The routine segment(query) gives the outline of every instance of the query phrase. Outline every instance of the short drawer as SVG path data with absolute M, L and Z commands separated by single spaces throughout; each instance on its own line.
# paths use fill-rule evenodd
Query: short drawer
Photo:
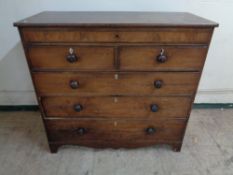
M 121 70 L 142 70 L 149 71 L 147 70 L 156 71 L 198 71 L 202 69 L 206 57 L 207 51 L 207 46 L 199 46 L 201 47 L 195 46 L 191 47 L 179 46 L 169 46 L 171 47 L 165 46 L 131 46 L 127 47 L 121 47 L 119 52 L 120 66 Z
M 99 96 L 104 95 L 148 95 L 152 96 L 157 95 L 193 95 L 197 86 L 200 74 L 201 73 L 195 72 L 130 72 L 111 73 L 97 72 L 92 73 L 68 72 L 55 72 L 51 73 L 39 72 L 34 72 L 32 75 L 39 95 L 76 95 L 80 96 L 91 95 Z
M 213 29 L 209 28 L 148 28 L 116 28 L 112 29 L 106 28 L 87 28 L 83 29 L 79 28 L 60 28 L 26 28 L 22 29 L 22 33 L 25 43 L 42 42 L 94 42 L 142 42 L 165 43 L 203 43 L 208 44 L 211 38 Z
M 106 70 L 114 68 L 114 48 L 110 47 L 92 46 L 60 46 L 35 46 L 29 47 L 28 51 L 29 61 L 33 69 L 66 69 L 73 70 L 71 69 L 80 70 Z
M 48 132 L 49 140 L 52 142 L 57 142 L 76 143 L 80 141 L 110 141 L 123 142 L 121 143 L 128 142 L 153 141 L 157 142 L 168 141 L 170 142 L 175 141 L 181 141 L 184 132 L 186 121 L 180 120 L 161 121 L 131 120 L 130 121 L 124 120 L 93 120 L 89 119 L 83 120 L 62 120 L 45 120 L 45 124 Z
M 165 118 L 175 118 L 179 117 L 186 118 L 191 104 L 191 98 L 187 97 L 124 97 L 86 97 L 64 96 L 59 97 L 42 97 L 42 104 L 47 117 L 64 117 L 69 118 L 76 117 L 81 118 L 90 117 L 94 118 L 98 117 L 111 118 L 141 118 L 139 117 L 146 118 L 164 119 Z

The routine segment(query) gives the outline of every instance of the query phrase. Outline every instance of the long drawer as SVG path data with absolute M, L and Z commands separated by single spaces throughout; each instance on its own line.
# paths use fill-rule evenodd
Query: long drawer
M 141 118 L 145 119 L 152 118 L 157 118 L 161 119 L 166 118 L 175 118 L 179 117 L 186 118 L 188 114 L 190 108 L 191 98 L 187 97 L 135 97 L 86 97 L 64 96 L 59 97 L 42 97 L 42 104 L 44 108 L 47 117 L 64 117 L 68 118 L 77 117 L 81 118 L 90 117 L 94 118 L 98 117 L 113 118 L 111 117 L 124 118 Z
M 133 142 L 137 142 L 144 141 L 142 142 L 152 141 L 156 142 L 169 141 L 169 142 L 176 141 L 181 141 L 186 124 L 186 120 L 172 120 L 166 121 L 134 120 L 129 121 L 125 120 L 95 120 L 89 119 L 77 120 L 79 119 L 71 120 L 67 120 L 59 119 L 57 120 L 46 120 L 45 124 L 47 129 L 49 138 L 51 142 L 63 142 L 76 143 L 80 141 L 112 141 L 126 143 Z
M 30 27 L 22 29 L 22 34 L 25 42 L 84 42 L 88 43 L 89 42 L 140 42 L 166 43 L 203 43 L 208 44 L 210 40 L 212 33 L 212 29 L 206 28 L 155 28 L 152 29 L 148 28 L 143 28 L 139 29 L 135 28 L 117 28 L 113 29 L 105 28 L 97 28 L 93 29 L 89 28 L 82 29 L 72 28 L 31 28 Z
M 32 74 L 34 79 L 36 88 L 40 95 L 75 95 L 82 96 L 97 95 L 95 96 L 104 95 L 168 95 L 193 95 L 195 91 L 200 74 L 196 72 L 146 72 L 134 72 L 130 73 L 124 72 L 117 72 L 113 73 L 109 72 L 81 73 L 73 72 L 52 72 L 48 73 L 44 72 L 36 72 Z

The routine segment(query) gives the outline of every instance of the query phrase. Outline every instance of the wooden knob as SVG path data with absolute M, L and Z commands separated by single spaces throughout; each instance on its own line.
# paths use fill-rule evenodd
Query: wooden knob
M 78 57 L 77 56 L 74 52 L 74 50 L 75 49 L 71 48 L 70 47 L 68 55 L 66 56 L 66 60 L 71 63 L 73 63 L 77 61 L 78 61 Z
M 86 133 L 87 129 L 83 128 L 77 128 L 76 132 L 80 135 L 84 135 Z
M 158 89 L 162 87 L 163 81 L 161 80 L 157 80 L 155 81 L 154 82 L 154 87 Z
M 69 84 L 72 89 L 76 89 L 79 88 L 79 82 L 75 80 L 71 80 Z
M 80 104 L 75 104 L 74 106 L 74 110 L 77 112 L 81 112 L 83 109 L 82 105 Z
M 156 132 L 156 128 L 152 127 L 149 127 L 145 129 L 146 133 L 150 135 L 155 133 Z
M 153 112 L 157 112 L 159 109 L 158 105 L 154 104 L 152 104 L 151 107 L 151 111 Z
M 162 63 L 166 62 L 167 58 L 167 57 L 164 52 L 165 52 L 164 49 L 161 49 L 160 53 L 156 58 L 157 62 Z

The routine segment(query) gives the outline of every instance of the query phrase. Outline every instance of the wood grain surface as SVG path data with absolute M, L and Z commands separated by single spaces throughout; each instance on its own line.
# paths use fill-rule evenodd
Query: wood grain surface
M 36 93 L 48 139 L 51 152 L 55 154 L 60 146 L 70 144 L 102 148 L 118 148 L 125 147 L 130 148 L 160 144 L 167 144 L 172 145 L 174 151 L 180 151 L 192 106 L 195 96 L 214 28 L 219 24 L 189 13 L 173 12 L 169 13 L 165 12 L 43 12 L 15 23 L 19 30 Z
M 172 96 L 185 95 L 190 96 L 194 94 L 200 74 L 201 73 L 195 72 L 131 72 L 84 72 L 86 73 L 80 72 L 34 72 L 33 76 L 38 92 L 41 96 L 47 95 L 62 95 L 93 96 L 119 95 L 134 96 L 142 95 L 159 96 L 174 95 Z M 76 81 L 78 84 L 78 88 L 72 89 L 70 86 L 71 81 Z M 160 88 L 155 88 L 155 82 L 159 79 L 162 83 Z
M 42 98 L 42 103 L 47 117 L 63 117 L 68 118 L 77 117 L 82 118 L 89 117 L 96 118 L 100 117 L 111 118 L 117 117 L 118 118 L 139 118 L 148 119 L 159 118 L 163 119 L 170 118 L 187 118 L 188 113 L 190 108 L 191 98 L 187 97 L 113 97 L 88 97 L 62 96 L 60 97 L 46 97 Z M 83 109 L 79 112 L 74 110 L 75 105 L 81 105 Z M 151 105 L 158 105 L 158 112 L 152 112 Z

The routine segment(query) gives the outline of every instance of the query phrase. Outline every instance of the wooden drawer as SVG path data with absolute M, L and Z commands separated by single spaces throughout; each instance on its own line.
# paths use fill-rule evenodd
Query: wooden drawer
M 80 70 L 98 70 L 113 69 L 114 67 L 114 48 L 110 47 L 92 46 L 56 46 L 33 46 L 28 49 L 29 60 L 33 69 L 68 69 L 73 70 L 71 69 Z M 73 49 L 73 55 L 72 53 L 71 55 L 72 51 Z M 74 60 L 77 59 L 76 61 Z
M 98 72 L 94 73 L 60 72 L 48 73 L 40 72 L 36 72 L 32 74 L 34 79 L 37 90 L 40 95 L 72 95 L 85 96 L 93 95 L 97 96 L 102 95 L 152 95 L 193 95 L 194 93 L 199 79 L 200 73 L 194 72 L 137 72 L 131 73 L 127 72 L 111 73 Z
M 127 47 L 121 47 L 119 52 L 120 66 L 121 70 L 142 70 L 161 71 L 168 70 L 175 71 L 179 70 L 186 71 L 198 71 L 202 69 L 205 59 L 207 52 L 207 46 L 199 46 L 201 47 L 195 46 L 191 47 L 179 46 L 169 46 L 171 47 L 165 46 L 140 46 L 136 47 L 131 46 Z
M 65 28 L 26 28 L 22 29 L 22 34 L 25 42 L 142 42 L 165 43 L 203 43 L 208 44 L 212 35 L 212 29 L 206 28 L 150 28 L 127 28 L 129 29 L 121 28 L 110 29 L 108 28 L 94 28 L 96 29 L 90 28 L 80 29 L 69 27 Z
M 127 118 L 125 117 L 134 118 L 168 118 L 175 118 L 179 117 L 186 118 L 188 114 L 190 107 L 191 98 L 187 97 L 88 97 L 62 96 L 60 97 L 46 97 L 42 98 L 42 104 L 44 108 L 47 117 L 64 117 L 68 118 L 77 117 L 81 118 L 86 117 L 90 117 L 97 118 L 95 117 L 115 118 L 113 117 L 122 118 Z
M 51 142 L 64 142 L 75 143 L 81 141 L 107 141 L 126 142 L 137 142 L 144 141 L 142 142 L 152 141 L 152 140 L 156 142 L 160 141 L 181 141 L 185 127 L 186 121 L 182 120 L 157 121 L 143 120 L 129 120 L 131 121 L 123 120 L 93 120 L 89 119 L 81 120 L 76 119 L 74 120 L 62 120 L 45 120 L 45 124 L 47 129 L 49 138 Z

